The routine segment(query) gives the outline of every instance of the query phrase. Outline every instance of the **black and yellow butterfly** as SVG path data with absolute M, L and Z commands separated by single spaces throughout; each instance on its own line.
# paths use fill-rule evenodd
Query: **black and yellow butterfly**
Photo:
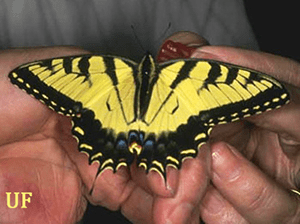
M 98 174 L 108 168 L 116 170 L 121 166 L 129 166 L 137 155 L 137 165 L 145 168 L 146 171 L 154 170 L 165 176 L 167 166 L 172 166 L 179 169 L 184 159 L 196 156 L 200 146 L 208 140 L 210 131 L 214 125 L 230 122 L 258 113 L 279 107 L 289 101 L 289 96 L 286 90 L 280 83 L 270 76 L 245 68 L 220 62 L 200 59 L 179 59 L 157 64 L 150 54 L 146 54 L 139 64 L 125 58 L 99 55 L 87 55 L 63 57 L 38 61 L 23 65 L 13 70 L 9 75 L 11 82 L 45 104 L 50 108 L 61 114 L 72 117 L 73 126 L 72 132 L 78 143 L 79 151 L 86 153 L 89 157 L 89 163 L 96 161 L 100 162 Z

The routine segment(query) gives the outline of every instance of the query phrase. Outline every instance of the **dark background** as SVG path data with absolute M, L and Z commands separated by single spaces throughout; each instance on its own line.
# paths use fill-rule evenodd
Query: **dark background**
M 297 1 L 274 1 L 244 0 L 248 17 L 253 29 L 261 50 L 266 52 L 291 58 L 300 61 L 299 48 L 298 40 L 300 40 L 300 34 L 299 26 L 300 19 Z M 83 224 L 94 224 L 98 223 L 129 224 L 130 222 L 123 218 L 120 212 L 113 212 L 98 206 L 89 205 L 83 220 Z
M 244 0 L 247 13 L 261 50 L 275 54 L 280 55 L 287 57 L 292 58 L 298 61 L 300 60 L 299 50 L 299 46 L 298 42 L 300 37 L 299 26 L 300 19 L 299 3 L 296 1 L 284 0 L 286 1 L 270 1 L 248 0 Z

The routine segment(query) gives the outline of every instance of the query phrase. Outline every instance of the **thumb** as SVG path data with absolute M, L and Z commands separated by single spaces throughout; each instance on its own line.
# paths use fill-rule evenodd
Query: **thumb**
M 216 223 L 224 222 L 241 223 L 241 216 L 251 223 L 286 223 L 286 220 L 290 220 L 297 213 L 298 203 L 290 194 L 261 171 L 245 158 L 233 147 L 221 142 L 211 145 L 212 155 L 212 182 L 217 191 L 211 191 L 212 194 L 218 193 L 218 195 L 208 195 L 203 201 L 201 214 L 205 220 L 210 220 Z M 219 200 L 210 200 L 213 198 L 219 198 Z

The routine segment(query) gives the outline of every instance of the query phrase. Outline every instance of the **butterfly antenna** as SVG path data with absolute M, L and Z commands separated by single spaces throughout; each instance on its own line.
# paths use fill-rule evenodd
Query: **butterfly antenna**
M 166 39 L 166 35 L 169 30 L 170 30 L 171 26 L 171 22 L 169 22 L 168 25 L 158 38 L 155 40 L 154 45 L 154 46 L 158 48 L 160 46 L 164 39 Z
M 137 35 L 135 29 L 133 25 L 131 25 L 131 28 L 133 32 L 135 38 L 138 44 L 143 51 L 146 52 L 145 47 L 144 49 L 143 45 Z
M 164 31 L 157 40 L 158 41 L 162 42 L 162 39 L 165 39 L 166 37 L 167 32 L 170 30 L 171 26 L 171 22 L 169 22 L 168 25 Z

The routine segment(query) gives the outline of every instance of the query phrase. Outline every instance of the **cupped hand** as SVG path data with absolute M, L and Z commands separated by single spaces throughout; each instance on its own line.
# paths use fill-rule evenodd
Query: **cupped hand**
M 1 125 L 0 144 L 0 184 L 1 188 L 0 193 L 0 223 L 73 223 L 81 218 L 86 206 L 86 201 L 83 195 L 84 186 L 82 183 L 76 163 L 73 162 L 67 152 L 76 149 L 76 144 L 70 135 L 71 126 L 69 120 L 62 116 L 59 116 L 38 101 L 11 84 L 7 76 L 10 70 L 26 62 L 52 57 L 73 54 L 84 53 L 84 51 L 69 47 L 54 47 L 52 48 L 43 48 L 21 49 L 5 50 L 0 52 L 0 121 Z M 21 208 L 22 204 L 21 192 L 31 192 L 30 202 L 25 203 L 27 208 Z M 6 192 L 12 192 L 10 204 L 7 201 Z M 18 204 L 16 204 L 14 193 L 19 192 Z M 8 204 L 15 207 L 13 208 L 8 207 Z

